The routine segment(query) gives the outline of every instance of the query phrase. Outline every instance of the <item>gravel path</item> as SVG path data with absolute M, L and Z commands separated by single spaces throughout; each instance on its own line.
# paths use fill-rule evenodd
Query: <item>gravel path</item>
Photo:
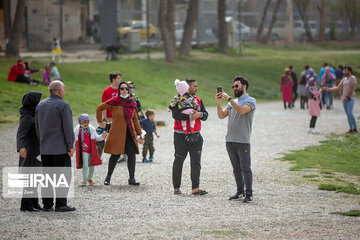
M 183 175 L 182 195 L 178 196 L 172 194 L 171 172 L 173 157 L 173 136 L 171 114 L 167 112 L 157 112 L 157 119 L 166 121 L 167 127 L 157 128 L 162 137 L 155 139 L 155 163 L 142 164 L 140 155 L 137 158 L 136 178 L 142 183 L 140 187 L 127 186 L 128 173 L 125 163 L 119 163 L 113 174 L 112 185 L 106 187 L 102 183 L 106 173 L 109 154 L 103 155 L 104 164 L 95 168 L 95 176 L 96 186 L 83 188 L 75 186 L 75 198 L 69 200 L 69 204 L 77 208 L 77 212 L 67 213 L 20 213 L 18 199 L 1 199 L 0 238 L 7 239 L 32 238 L 41 239 L 145 239 L 210 239 L 214 238 L 249 239 L 358 239 L 360 235 L 360 219 L 330 214 L 335 211 L 346 211 L 360 208 L 360 197 L 351 195 L 317 190 L 317 185 L 302 181 L 302 173 L 288 171 L 291 164 L 274 160 L 284 152 L 310 145 L 315 145 L 331 132 L 342 133 L 348 130 L 348 124 L 340 101 L 335 101 L 334 111 L 322 110 L 322 116 L 316 123 L 321 135 L 310 135 L 306 132 L 310 118 L 305 110 L 283 110 L 280 102 L 258 104 L 254 119 L 252 139 L 252 167 L 254 175 L 254 202 L 250 204 L 228 201 L 228 197 L 236 191 L 232 168 L 225 149 L 224 139 L 227 120 L 218 120 L 215 108 L 209 108 L 209 119 L 203 125 L 204 144 L 202 161 L 201 186 L 210 192 L 206 196 L 191 196 L 191 189 L 189 159 L 185 161 Z M 1 167 L 17 165 L 17 155 L 15 151 L 16 125 L 0 129 L 0 145 Z M 81 170 L 75 170 L 75 185 L 81 181 Z M 360 105 L 356 104 L 356 113 L 359 113 Z

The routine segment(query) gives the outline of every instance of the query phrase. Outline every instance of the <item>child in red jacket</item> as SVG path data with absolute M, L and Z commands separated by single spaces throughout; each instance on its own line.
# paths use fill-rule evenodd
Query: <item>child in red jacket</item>
M 102 163 L 96 147 L 96 141 L 102 141 L 106 138 L 107 134 L 103 133 L 102 135 L 98 135 L 95 128 L 89 124 L 90 120 L 88 114 L 81 114 L 78 118 L 79 123 L 74 130 L 75 138 L 76 160 L 76 165 L 77 169 L 82 168 L 82 173 L 83 177 L 82 181 L 81 186 L 86 186 L 87 182 L 92 186 L 96 183 L 92 179 L 94 171 L 94 166 L 101 165 Z

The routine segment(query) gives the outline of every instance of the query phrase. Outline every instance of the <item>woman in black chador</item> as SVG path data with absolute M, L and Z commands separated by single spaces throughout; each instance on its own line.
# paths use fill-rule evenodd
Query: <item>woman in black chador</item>
M 17 133 L 17 150 L 19 153 L 19 171 L 22 173 L 30 173 L 22 167 L 37 167 L 41 166 L 41 162 L 37 158 L 40 154 L 39 142 L 36 135 L 35 122 L 35 113 L 36 107 L 40 101 L 42 93 L 34 91 L 30 91 L 23 96 L 22 102 L 22 106 L 19 111 L 20 115 L 19 127 Z M 21 211 L 37 211 L 42 210 L 38 202 L 38 198 L 36 189 L 24 188 L 24 192 L 23 197 L 21 201 Z M 28 192 L 35 192 L 30 197 L 25 195 L 25 189 L 27 193 Z

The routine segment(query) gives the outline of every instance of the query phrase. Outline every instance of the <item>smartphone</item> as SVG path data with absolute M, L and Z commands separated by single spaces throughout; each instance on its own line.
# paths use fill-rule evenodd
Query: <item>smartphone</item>
M 222 87 L 220 86 L 218 87 L 217 88 L 217 93 L 223 92 L 222 91 Z
M 111 125 L 111 123 L 107 123 L 105 128 L 105 132 L 108 133 L 109 133 Z

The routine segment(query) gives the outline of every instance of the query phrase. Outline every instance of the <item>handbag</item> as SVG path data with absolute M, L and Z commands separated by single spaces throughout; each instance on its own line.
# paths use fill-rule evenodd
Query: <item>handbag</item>
M 200 135 L 200 134 L 201 133 L 197 132 L 193 134 L 190 134 L 186 135 L 185 140 L 186 141 L 191 144 L 194 144 L 198 142 Z

